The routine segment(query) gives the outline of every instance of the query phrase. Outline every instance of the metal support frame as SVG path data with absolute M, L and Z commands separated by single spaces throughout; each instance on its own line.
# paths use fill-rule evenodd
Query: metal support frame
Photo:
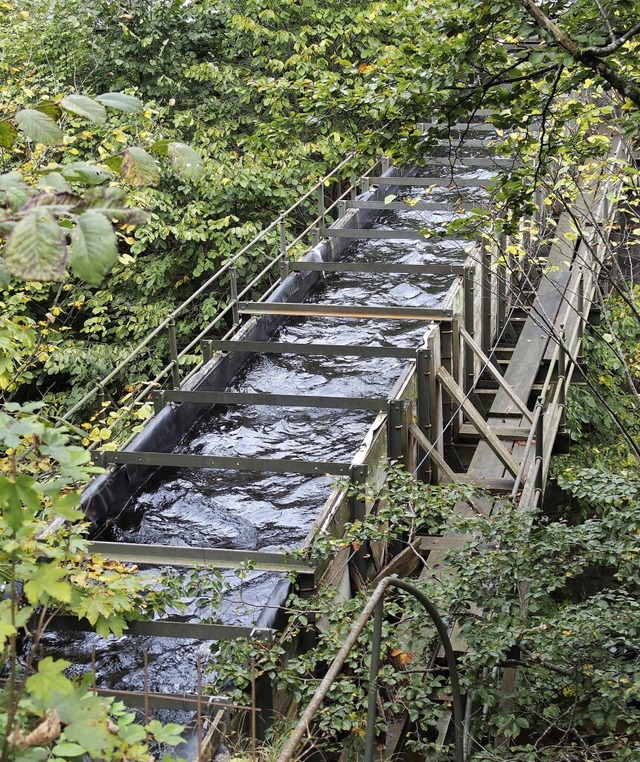
M 351 466 L 345 463 L 313 461 L 251 458 L 243 457 L 212 456 L 175 453 L 168 453 L 145 451 L 102 451 L 100 459 L 102 464 L 108 464 L 138 466 L 152 466 L 178 468 L 210 468 L 253 472 L 294 473 L 314 475 L 344 476 L 350 473 Z
M 294 395 L 239 392 L 228 392 L 185 390 L 173 391 L 167 390 L 154 393 L 154 399 L 161 399 L 165 404 L 173 402 L 196 404 L 209 404 L 269 406 L 309 408 L 320 408 L 354 410 L 387 410 L 388 402 L 386 398 L 345 398 L 315 395 L 304 396 L 300 394 Z
M 494 453 L 514 476 L 518 476 L 519 466 L 507 449 L 495 434 L 449 373 L 441 366 L 437 372 L 437 378 L 462 408 L 465 413 Z
M 281 219 L 278 224 L 279 234 L 279 253 L 282 261 L 286 261 L 288 247 L 287 242 L 286 229 L 286 225 L 284 219 Z
M 222 340 L 203 340 L 203 354 L 206 346 L 207 353 L 211 356 L 213 351 L 232 352 L 254 352 L 280 354 L 311 355 L 321 355 L 329 357 L 342 356 L 352 356 L 366 358 L 383 357 L 401 359 L 411 359 L 415 356 L 415 352 L 412 348 L 366 346 L 327 344 L 309 344 L 274 342 Z
M 386 186 L 423 187 L 439 186 L 450 187 L 485 187 L 495 181 L 491 178 L 465 178 L 445 176 L 446 177 L 417 177 L 395 176 L 369 176 L 367 179 L 371 185 Z
M 98 554 L 110 560 L 128 563 L 175 567 L 202 566 L 211 569 L 235 569 L 242 568 L 248 563 L 256 570 L 298 572 L 306 575 L 314 573 L 314 566 L 295 558 L 286 552 L 274 552 L 188 546 L 171 546 L 151 544 L 93 541 L 88 543 L 88 552 Z
M 539 491 L 540 499 L 544 491 L 544 421 L 545 417 L 544 410 L 541 410 L 540 414 L 537 419 L 536 428 L 535 455 L 536 463 L 537 467 L 536 472 L 535 483 L 536 491 Z
M 498 247 L 498 257 L 496 274 L 497 278 L 497 323 L 498 335 L 501 336 L 505 326 L 506 312 L 507 274 L 506 260 L 507 236 L 503 234 L 500 237 Z
M 357 273 L 416 274 L 461 275 L 464 271 L 464 267 L 460 265 L 446 264 L 414 264 L 370 262 L 343 262 L 293 261 L 288 263 L 288 268 L 292 271 L 311 271 Z
M 138 620 L 127 623 L 127 635 L 162 637 L 164 638 L 193 639 L 206 641 L 240 639 L 252 639 L 269 641 L 273 639 L 273 630 L 268 628 L 258 628 L 247 626 L 237 626 L 182 622 L 176 622 L 163 620 L 143 621 Z M 73 632 L 94 632 L 96 627 L 87 620 L 69 616 L 60 615 L 52 618 L 49 625 L 51 629 Z
M 241 314 L 260 315 L 271 314 L 314 317 L 337 317 L 359 319 L 373 318 L 378 319 L 419 320 L 436 321 L 450 319 L 453 315 L 453 309 L 428 308 L 363 306 L 359 305 L 335 305 L 285 302 L 239 302 L 239 310 Z
M 406 465 L 407 451 L 407 443 L 408 427 L 407 414 L 410 404 L 409 400 L 403 399 L 393 399 L 388 401 L 388 412 L 387 416 L 388 436 L 388 459 L 391 461 L 398 461 Z
M 460 328 L 460 334 L 466 346 L 483 364 L 485 368 L 493 377 L 500 387 L 508 396 L 525 418 L 531 422 L 533 421 L 533 414 L 505 380 L 502 374 L 481 348 L 477 344 L 464 328 Z

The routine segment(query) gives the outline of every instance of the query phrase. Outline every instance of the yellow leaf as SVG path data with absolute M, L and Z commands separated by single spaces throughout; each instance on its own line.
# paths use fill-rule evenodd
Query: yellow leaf
M 28 11 L 23 11 L 25 10 L 21 11 L 20 12 L 21 17 L 25 20 L 28 20 L 30 17 L 30 15 Z

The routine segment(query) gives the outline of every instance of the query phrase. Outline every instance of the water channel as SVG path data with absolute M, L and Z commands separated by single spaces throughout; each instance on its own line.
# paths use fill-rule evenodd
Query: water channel
M 301 545 L 332 488 L 328 478 L 293 474 L 245 473 L 203 469 L 160 469 L 128 502 L 112 528 L 112 540 L 272 551 Z M 349 462 L 375 417 L 375 413 L 324 409 L 239 406 L 217 406 L 205 411 L 179 444 L 175 451 L 202 454 Z M 94 634 L 48 633 L 42 643 L 45 653 L 72 661 L 77 674 L 95 669 L 97 686 L 129 690 L 142 690 L 144 653 L 148 661 L 147 685 L 150 691 L 181 693 L 194 691 L 197 654 L 206 662 L 212 644 L 153 637 L 102 638 Z M 253 357 L 236 379 L 230 391 L 359 397 L 386 396 L 400 373 L 403 361 L 383 358 L 329 357 L 267 354 Z M 454 276 L 387 275 L 354 273 L 328 276 L 307 300 L 320 303 L 420 307 L 438 307 Z M 273 339 L 286 342 L 418 347 L 426 326 L 419 322 L 310 318 L 288 320 Z M 352 245 L 344 258 L 349 261 L 375 262 L 463 264 L 466 242 L 447 239 L 441 241 L 361 240 Z M 282 575 L 249 570 L 243 580 L 235 573 L 226 573 L 222 604 L 215 617 L 226 624 L 253 625 Z M 408 205 L 406 211 L 382 212 L 372 227 L 383 229 L 414 229 L 435 228 L 450 216 L 450 212 L 418 211 Z M 485 193 L 477 187 L 455 189 L 439 186 L 429 191 L 416 187 L 402 193 L 410 200 L 481 203 Z M 212 614 L 205 600 L 193 597 L 181 617 L 196 622 Z M 487 173 L 460 169 L 459 177 L 484 177 Z M 426 166 L 425 175 L 445 174 L 449 169 Z M 189 721 L 191 714 L 171 713 L 171 721 Z

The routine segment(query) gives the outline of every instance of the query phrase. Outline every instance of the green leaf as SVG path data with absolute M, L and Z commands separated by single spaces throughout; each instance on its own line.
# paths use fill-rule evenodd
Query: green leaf
M 10 121 L 4 120 L 0 122 L 0 148 L 10 149 L 13 144 L 17 135 L 17 131 L 14 125 Z
M 114 155 L 104 159 L 103 161 L 111 170 L 115 172 L 120 173 L 122 170 L 123 157 L 120 155 Z
M 68 695 L 72 694 L 74 690 L 73 683 L 64 674 L 64 670 L 71 666 L 70 662 L 61 659 L 55 660 L 51 657 L 44 657 L 38 664 L 38 671 L 26 679 L 25 684 L 26 691 L 41 704 L 46 706 L 53 694 Z
M 98 185 L 112 179 L 113 175 L 110 171 L 96 166 L 95 165 L 82 162 L 76 162 L 63 166 L 61 170 L 63 177 L 72 182 L 78 182 L 93 186 Z
M 90 188 L 85 194 L 80 205 L 71 211 L 76 213 L 88 209 L 99 211 L 109 219 L 128 224 L 144 224 L 148 218 L 149 214 L 138 208 L 132 208 L 126 207 L 126 194 L 119 188 L 108 187 Z
M 76 225 L 71 233 L 71 268 L 78 277 L 91 284 L 99 284 L 117 260 L 117 243 L 115 233 L 109 220 L 100 212 L 93 210 L 88 210 L 79 216 Z
M 143 111 L 143 105 L 139 99 L 127 94 L 116 92 L 109 92 L 96 96 L 96 100 L 105 106 L 128 113 L 138 113 Z
M 25 474 L 19 474 L 13 479 L 0 474 L 0 505 L 5 511 L 5 521 L 10 528 L 16 531 L 22 526 L 24 522 L 34 516 L 41 506 L 41 497 L 38 491 L 34 488 L 35 484 L 33 477 Z
M 14 602 L 11 598 L 0 600 L 0 642 L 4 642 L 5 638 L 13 636 L 17 633 L 17 629 L 13 621 L 13 614 Z
M 64 280 L 67 258 L 67 252 L 62 232 L 50 211 L 43 207 L 38 207 L 17 223 L 7 242 L 4 256 L 6 269 L 16 276 L 26 280 L 46 282 Z
M 187 179 L 196 182 L 200 180 L 204 173 L 205 169 L 202 159 L 198 153 L 192 148 L 185 144 L 177 142 L 171 142 L 168 147 L 168 156 L 178 174 Z
M 158 165 L 155 159 L 143 149 L 136 147 L 129 147 L 123 153 L 122 169 L 123 175 L 126 181 L 134 185 L 144 185 L 155 186 L 159 181 L 160 177 L 160 173 Z
M 7 206 L 15 211 L 25 204 L 32 193 L 30 187 L 26 184 L 22 175 L 18 170 L 11 172 L 0 174 L 0 202 L 3 206 Z
M 63 139 L 63 133 L 53 119 L 40 111 L 33 109 L 22 109 L 15 114 L 15 121 L 28 138 L 38 143 L 46 145 L 56 145 L 62 143 Z
M 86 96 L 74 94 L 65 97 L 60 101 L 60 105 L 66 110 L 77 115 L 88 119 L 93 122 L 101 125 L 106 122 L 106 110 L 102 104 Z
M 169 139 L 157 140 L 151 147 L 150 152 L 165 157 L 169 156 L 169 147 L 172 142 L 174 142 Z
M 175 746 L 185 741 L 181 734 L 184 732 L 184 726 L 174 723 L 163 724 L 157 720 L 151 720 L 146 726 L 147 731 L 152 734 L 157 742 Z
M 34 575 L 25 584 L 24 588 L 28 601 L 34 605 L 52 598 L 60 602 L 69 603 L 71 598 L 71 584 L 62 578 L 67 574 L 67 570 L 58 566 L 56 562 L 40 565 Z
M 71 192 L 71 188 L 63 176 L 60 172 L 51 172 L 43 176 L 37 183 L 37 187 L 46 190 L 54 190 L 60 192 Z
M 0 259 L 0 287 L 5 288 L 10 284 L 12 276 L 10 272 L 6 268 L 2 259 Z
M 44 114 L 54 120 L 59 119 L 62 113 L 60 108 L 58 104 L 51 100 L 46 99 L 41 101 L 34 106 L 34 109 Z
M 70 757 L 76 757 L 85 754 L 86 750 L 81 746 L 77 744 L 68 742 L 63 742 L 56 745 L 52 750 L 52 754 L 56 756 L 65 758 Z

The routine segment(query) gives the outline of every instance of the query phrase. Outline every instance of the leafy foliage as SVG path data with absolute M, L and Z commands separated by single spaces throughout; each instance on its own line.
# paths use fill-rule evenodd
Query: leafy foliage
M 149 759 L 148 740 L 153 737 L 163 743 L 179 744 L 181 727 L 150 723 L 144 728 L 134 723 L 135 715 L 127 711 L 122 703 L 96 696 L 91 689 L 91 676 L 77 682 L 66 675 L 67 662 L 40 655 L 41 638 L 55 613 L 64 612 L 87 618 L 100 634 L 122 634 L 127 620 L 139 617 L 141 609 L 161 610 L 169 601 L 158 588 L 158 579 L 135 574 L 136 569 L 88 555 L 83 513 L 78 509 L 79 494 L 74 485 L 96 472 L 83 448 L 70 444 L 68 432 L 51 427 L 38 413 L 38 405 L 20 406 L 9 402 L 0 413 L 0 592 L 0 636 L 3 642 L 1 665 L 5 680 L 0 691 L 0 739 L 2 759 L 31 760 L 81 757 L 145 762 Z M 25 649 L 24 634 L 29 631 L 30 643 Z

